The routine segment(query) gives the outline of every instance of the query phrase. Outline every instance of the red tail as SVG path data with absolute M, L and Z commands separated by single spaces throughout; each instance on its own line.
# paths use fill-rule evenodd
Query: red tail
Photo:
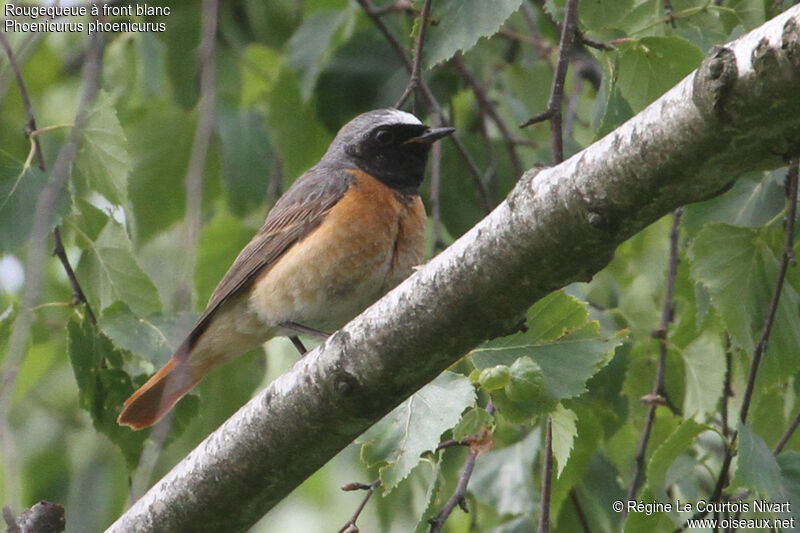
M 188 375 L 187 366 L 184 361 L 179 361 L 173 356 L 164 366 L 126 400 L 122 411 L 117 420 L 120 425 L 126 425 L 136 430 L 145 428 L 154 424 L 164 417 L 177 402 L 196 385 L 199 380 Z

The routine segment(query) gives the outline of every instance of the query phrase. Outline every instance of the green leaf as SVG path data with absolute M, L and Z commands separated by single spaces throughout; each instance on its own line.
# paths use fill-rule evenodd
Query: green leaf
M 747 353 L 752 355 L 755 344 L 766 319 L 779 268 L 778 252 L 783 232 L 779 225 L 763 228 L 743 228 L 721 224 L 707 224 L 698 234 L 691 247 L 691 276 L 697 282 L 703 284 L 710 294 L 712 304 L 735 343 Z M 784 380 L 800 368 L 800 361 L 796 356 L 800 349 L 800 297 L 793 286 L 788 283 L 783 287 L 764 362 L 759 373 L 759 379 L 766 383 L 776 383 Z
M 118 299 L 130 307 L 136 315 L 144 316 L 159 310 L 161 306 L 156 287 L 139 266 L 132 252 L 132 248 L 127 234 L 122 226 L 111 219 L 94 242 L 89 242 L 82 255 L 75 270 L 78 279 L 93 309 L 98 314 Z
M 654 512 L 650 513 L 644 512 L 631 512 L 628 516 L 624 523 L 623 533 L 649 533 L 665 531 L 673 531 L 675 526 L 666 514 L 662 512 Z M 657 501 L 652 491 L 646 487 L 639 496 L 638 501 L 645 502 L 650 502 Z
M 482 369 L 478 378 L 478 382 L 483 389 L 490 391 L 497 389 L 501 389 L 506 386 L 511 379 L 511 369 L 504 365 L 498 365 Z
M 0 167 L 0 253 L 15 250 L 24 244 L 28 239 L 33 222 L 37 200 L 47 182 L 47 176 L 37 168 L 31 167 L 24 169 L 20 167 Z
M 437 506 L 440 504 L 439 499 L 444 477 L 441 469 L 442 461 L 431 461 L 432 465 L 432 475 L 433 479 L 428 487 L 425 499 L 425 506 L 414 530 L 414 533 L 427 533 L 430 528 L 429 520 L 436 516 L 439 510 Z
M 473 364 L 480 369 L 500 364 L 510 365 L 520 357 L 528 356 L 541 367 L 544 377 L 545 389 L 548 395 L 557 400 L 577 396 L 586 391 L 585 382 L 607 362 L 608 358 L 622 341 L 619 337 L 606 338 L 600 332 L 597 322 L 588 322 L 582 329 L 569 334 L 557 342 L 539 344 L 534 340 L 529 339 L 525 333 L 491 341 L 471 352 Z
M 559 289 L 534 304 L 529 311 L 527 319 L 530 337 L 540 342 L 553 342 L 570 332 L 575 331 L 584 325 L 588 319 L 589 313 L 585 303 Z
M 124 349 L 147 361 L 162 364 L 167 361 L 194 323 L 196 316 L 191 313 L 169 314 L 157 314 L 142 318 L 135 315 L 123 301 L 116 301 L 104 310 L 100 320 L 100 326 L 104 334 L 110 338 L 116 347 Z
M 660 96 L 693 70 L 698 67 L 705 56 L 697 46 L 679 37 L 671 36 L 669 37 L 646 37 L 639 40 L 622 42 L 618 46 L 619 53 L 617 83 L 624 97 L 630 104 L 634 112 L 638 112 Z
M 502 449 L 493 449 L 481 455 L 475 466 L 468 488 L 477 500 L 491 507 L 497 514 L 517 516 L 532 513 L 536 500 L 533 483 L 533 465 L 540 449 L 541 433 L 537 430 L 533 430 L 523 439 L 515 444 Z
M 72 319 L 67 325 L 67 343 L 69 356 L 78 386 L 80 405 L 90 413 L 95 429 L 104 434 L 119 447 L 124 456 L 129 469 L 135 467 L 141 454 L 148 431 L 135 432 L 117 424 L 116 419 L 124 401 L 141 383 L 134 384 L 131 379 L 121 368 L 123 357 L 121 353 L 113 348 L 111 341 L 104 335 L 95 331 L 87 318 L 81 324 Z
M 607 28 L 613 28 L 617 26 L 625 14 L 629 12 L 633 5 L 633 0 L 620 0 L 610 1 L 596 0 L 584 0 L 579 3 L 579 21 L 590 31 L 596 31 Z
M 486 368 L 480 371 L 478 382 L 483 389 L 489 391 L 505 387 L 511 379 L 511 372 L 508 366 L 504 365 L 497 365 L 497 366 Z
M 697 234 L 705 223 L 721 222 L 736 226 L 753 227 L 762 226 L 771 220 L 783 210 L 785 203 L 784 197 L 783 176 L 777 172 L 757 172 L 746 174 L 738 179 L 731 190 L 722 195 L 704 202 L 692 204 L 685 206 L 681 224 L 692 235 Z
M 88 195 L 93 191 L 97 191 L 113 204 L 126 207 L 128 199 L 128 176 L 132 168 L 132 162 L 126 148 L 126 139 L 110 97 L 101 90 L 88 114 L 86 124 L 81 133 L 80 149 L 75 161 L 76 178 L 75 182 L 81 194 Z
M 461 441 L 467 437 L 480 433 L 483 428 L 491 426 L 494 422 L 494 417 L 484 409 L 480 407 L 473 407 L 467 411 L 458 423 L 453 429 L 453 439 L 457 441 Z
M 73 198 L 75 206 L 75 211 L 71 217 L 71 221 L 81 230 L 75 234 L 76 243 L 83 249 L 91 245 L 91 242 L 97 239 L 111 217 L 109 214 L 98 208 L 89 202 L 80 198 Z
M 287 44 L 289 62 L 292 67 L 300 76 L 299 84 L 303 100 L 308 102 L 320 73 L 338 47 L 352 32 L 355 19 L 352 5 L 348 5 L 347 9 L 318 11 L 306 17 Z
M 246 61 L 244 74 L 243 101 L 252 105 L 265 104 L 268 129 L 273 147 L 282 161 L 285 176 L 292 181 L 318 162 L 329 146 L 332 137 L 319 121 L 316 115 L 316 103 L 313 99 L 303 102 L 297 78 L 293 70 L 287 65 L 282 56 L 263 46 L 250 45 L 245 52 Z
M 262 116 L 251 111 L 238 109 L 219 103 L 215 114 L 215 129 L 221 140 L 222 152 L 222 182 L 231 212 L 237 215 L 242 215 L 250 209 L 261 205 L 265 198 L 272 172 L 271 163 L 274 158 L 269 149 L 269 141 Z
M 615 477 L 619 475 L 618 471 L 608 478 L 592 475 L 592 462 L 596 468 L 604 461 L 598 461 L 595 453 L 603 443 L 604 418 L 615 413 L 609 408 L 595 402 L 587 403 L 581 403 L 573 407 L 576 418 L 576 435 L 572 442 L 572 448 L 569 454 L 569 460 L 565 461 L 564 468 L 560 468 L 558 476 L 553 479 L 551 499 L 551 516 L 558 516 L 561 508 L 570 505 L 569 501 L 572 490 L 582 485 L 594 495 L 603 498 L 613 498 L 614 494 L 606 490 L 598 490 L 594 483 L 615 483 Z
M 303 103 L 294 73 L 285 65 L 268 96 L 267 121 L 274 145 L 283 162 L 286 177 L 293 181 L 320 160 L 333 138 L 316 117 L 314 101 Z
M 738 428 L 738 441 L 737 470 L 731 485 L 744 487 L 764 497 L 777 501 L 782 501 L 785 493 L 782 482 L 780 467 L 775 457 L 762 438 L 754 433 L 747 424 L 739 423 Z
M 230 267 L 238 254 L 255 234 L 255 230 L 242 223 L 240 219 L 224 214 L 219 214 L 202 228 L 198 241 L 197 258 L 197 266 L 195 272 L 195 283 L 199 302 L 207 302 L 219 282 Z
M 155 105 L 147 108 L 147 112 L 136 116 L 136 120 L 126 127 L 130 138 L 130 149 L 135 163 L 129 181 L 129 189 L 134 214 L 137 242 L 147 240 L 181 219 L 185 208 L 185 194 L 184 180 L 194 132 L 195 116 L 173 106 Z
M 706 332 L 692 342 L 683 350 L 682 354 L 685 365 L 686 389 L 683 405 L 683 411 L 685 416 L 703 420 L 709 415 L 716 413 L 719 399 L 722 395 L 726 367 L 724 350 L 718 334 L 711 332 Z
M 459 50 L 466 51 L 475 46 L 480 38 L 493 35 L 508 17 L 518 9 L 522 0 L 443 0 L 433 4 L 432 15 L 439 23 L 426 29 L 426 38 L 424 50 L 425 65 L 429 67 L 450 58 Z
M 509 381 L 505 387 L 506 394 L 511 400 L 519 402 L 533 402 L 538 400 L 544 395 L 544 379 L 541 367 L 529 357 L 523 356 L 514 361 L 510 368 L 510 377 Z
M 563 470 L 566 465 L 571 453 L 574 440 L 577 435 L 577 428 L 576 424 L 577 418 L 576 414 L 559 403 L 554 411 L 550 414 L 552 426 L 552 444 L 553 456 L 557 467 L 556 476 L 560 477 Z
M 781 469 L 781 473 L 785 492 L 785 500 L 789 502 L 795 502 L 800 501 L 800 452 L 792 451 L 784 451 L 777 456 L 777 461 Z M 788 512 L 780 512 L 781 518 L 794 518 L 796 524 L 800 518 L 800 510 L 797 505 L 791 505 L 791 510 Z
M 417 465 L 423 452 L 434 450 L 439 442 L 441 434 L 455 426 L 464 410 L 475 403 L 475 391 L 469 380 L 463 376 L 450 372 L 444 372 L 432 382 L 409 398 L 356 440 L 362 444 L 361 457 L 368 466 L 382 464 L 379 470 L 383 487 L 388 492 L 397 486 Z
M 664 501 L 668 499 L 668 489 L 665 485 L 667 471 L 677 458 L 687 450 L 699 434 L 711 427 L 696 422 L 690 418 L 687 419 L 654 450 L 647 465 L 647 472 L 646 477 L 648 486 L 658 498 Z

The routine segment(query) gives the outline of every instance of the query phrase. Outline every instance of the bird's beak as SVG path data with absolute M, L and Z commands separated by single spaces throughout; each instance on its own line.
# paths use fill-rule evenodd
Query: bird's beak
M 441 127 L 439 128 L 430 128 L 423 133 L 422 135 L 408 139 L 402 144 L 417 143 L 430 144 L 442 138 L 451 134 L 456 130 L 452 127 Z

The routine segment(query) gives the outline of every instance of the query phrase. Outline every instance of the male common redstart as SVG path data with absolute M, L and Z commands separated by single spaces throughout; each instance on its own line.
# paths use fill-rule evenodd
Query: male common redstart
M 339 328 L 408 276 L 414 266 L 423 261 L 425 212 L 419 193 L 431 143 L 453 132 L 453 128 L 429 128 L 411 113 L 393 109 L 382 109 L 361 114 L 342 127 L 320 162 L 296 180 L 270 211 L 261 229 L 240 253 L 219 284 L 194 328 L 169 361 L 126 401 L 117 422 L 139 430 L 157 422 L 212 369 L 277 335 L 295 335 L 304 328 L 329 332 Z

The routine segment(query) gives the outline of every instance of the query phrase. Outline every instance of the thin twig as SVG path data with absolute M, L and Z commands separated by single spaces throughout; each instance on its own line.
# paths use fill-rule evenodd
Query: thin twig
M 382 482 L 378 479 L 369 484 L 351 483 L 346 485 L 341 488 L 345 491 L 364 490 L 368 492 L 349 520 L 339 529 L 337 533 L 345 533 L 358 532 L 358 528 L 356 526 L 356 522 L 372 495 L 381 483 Z
M 417 12 L 410 0 L 398 0 L 390 4 L 384 6 L 376 7 L 376 13 L 378 16 L 382 16 L 388 13 L 408 13 L 416 16 Z
M 494 104 L 489 97 L 487 91 L 469 69 L 463 59 L 461 52 L 457 52 L 453 59 L 455 65 L 464 82 L 471 88 L 477 100 L 480 112 L 490 117 L 497 127 L 507 148 L 514 172 L 517 178 L 522 175 L 523 169 L 516 148 L 516 144 L 510 129 L 505 122 L 500 116 Z
M 798 412 L 787 429 L 781 437 L 773 450 L 773 454 L 776 455 L 780 454 L 783 449 L 790 439 L 800 423 L 800 412 Z
M 420 24 L 415 47 L 413 64 L 408 83 L 403 93 L 395 105 L 396 108 L 400 108 L 414 91 L 417 90 L 421 80 L 421 67 L 425 34 L 431 7 L 431 0 L 425 0 L 420 16 Z
M 38 138 L 40 134 L 57 126 L 46 127 L 41 129 L 37 128 L 33 106 L 20 68 L 13 51 L 4 33 L 0 33 L 0 43 L 4 48 L 17 82 L 26 115 L 25 131 L 31 142 L 37 167 L 44 172 L 46 167 L 40 143 Z M 54 254 L 58 256 L 68 277 L 73 293 L 73 304 L 81 303 L 85 304 L 88 316 L 93 324 L 97 323 L 96 318 L 77 279 L 65 253 L 59 229 L 55 227 L 54 234 Z
M 8 418 L 18 371 L 23 358 L 32 323 L 32 310 L 39 298 L 44 264 L 47 256 L 47 240 L 58 200 L 69 178 L 71 168 L 77 154 L 80 139 L 87 117 L 89 108 L 96 95 L 99 84 L 103 43 L 102 32 L 96 32 L 89 35 L 89 43 L 83 73 L 83 86 L 76 114 L 75 126 L 70 132 L 54 163 L 49 181 L 38 198 L 34 213 L 25 265 L 25 283 L 17 317 L 14 323 L 9 341 L 0 383 L 0 449 L 4 450 L 6 490 L 5 499 L 14 506 L 19 501 L 19 471 L 9 427 Z
M 461 141 L 458 135 L 454 133 L 448 137 L 455 147 L 459 155 L 466 164 L 470 176 L 477 187 L 478 193 L 484 212 L 488 214 L 494 207 L 494 202 L 482 180 L 482 175 Z M 383 35 L 403 64 L 408 73 L 412 73 L 413 65 L 409 55 L 382 19 L 376 12 L 377 8 L 372 4 L 371 0 L 356 0 Z M 441 106 L 424 80 L 420 79 L 419 87 L 433 113 L 438 116 L 442 126 L 451 126 L 443 112 Z
M 664 0 L 664 11 L 667 18 L 668 16 L 668 21 L 672 28 L 677 28 L 676 23 L 674 15 L 674 11 L 671 0 Z
M 592 48 L 603 51 L 608 51 L 613 50 L 616 48 L 613 43 L 609 42 L 605 42 L 592 39 L 585 36 L 580 28 L 576 29 L 577 37 L 578 41 L 585 46 Z
M 791 161 L 786 179 L 787 184 L 788 210 L 786 222 L 786 230 L 783 254 L 767 316 L 756 346 L 740 411 L 740 416 L 742 423 L 746 422 L 759 366 L 767 348 L 768 341 L 778 308 L 780 297 L 789 265 L 795 256 L 793 250 L 798 188 L 798 157 L 794 157 Z
M 442 236 L 441 209 L 440 193 L 441 187 L 441 178 L 442 148 L 441 143 L 434 143 L 431 149 L 431 173 L 429 203 L 430 203 L 432 224 L 433 240 L 433 255 L 444 249 L 445 245 Z M 441 125 L 438 115 L 434 115 L 433 120 L 434 127 L 440 127 Z
M 444 524 L 452 513 L 456 506 L 460 507 L 465 513 L 469 512 L 466 502 L 467 488 L 478 457 L 485 451 L 491 447 L 493 441 L 491 431 L 485 427 L 479 433 L 466 438 L 462 441 L 450 440 L 441 442 L 436 450 L 451 446 L 468 445 L 470 449 L 459 477 L 456 488 L 451 496 L 437 515 L 429 520 L 431 527 L 429 533 L 440 533 Z M 494 404 L 490 401 L 486 408 L 487 413 L 494 416 L 495 410 Z
M 679 226 L 683 208 L 678 208 L 673 213 L 673 222 L 670 234 L 670 245 L 668 271 L 664 301 L 659 329 L 654 332 L 653 336 L 659 340 L 659 353 L 656 374 L 650 395 L 653 399 L 649 402 L 649 406 L 644 430 L 640 440 L 635 458 L 635 465 L 631 483 L 627 495 L 627 500 L 634 500 L 643 479 L 646 452 L 655 418 L 656 409 L 660 405 L 666 405 L 664 385 L 666 364 L 668 328 L 673 319 L 673 304 L 674 288 L 679 260 Z M 627 512 L 623 511 L 623 516 L 627 516 Z
M 723 397 L 721 401 L 721 418 L 723 435 L 726 439 L 730 437 L 730 426 L 728 418 L 729 400 L 733 396 L 733 392 L 731 384 L 732 364 L 732 349 L 730 335 L 726 333 L 725 342 L 725 354 L 726 368 L 723 386 Z
M 26 115 L 25 133 L 33 142 L 37 164 L 40 170 L 45 171 L 45 164 L 40 144 L 37 138 L 31 136 L 37 129 L 32 103 L 20 68 L 17 62 L 12 48 L 10 45 L 4 32 L 0 32 L 0 44 L 4 49 L 17 82 Z
M 570 492 L 570 497 L 575 509 L 578 519 L 582 526 L 584 533 L 592 533 L 590 525 L 584 511 L 577 493 L 573 487 Z
M 57 256 L 61 263 L 67 275 L 73 294 L 73 305 L 83 303 L 85 307 L 88 317 L 93 325 L 97 324 L 96 317 L 79 283 L 67 257 L 60 234 L 60 230 L 57 226 L 53 231 L 54 237 L 54 247 L 53 254 Z
M 553 456 L 552 447 L 552 418 L 548 415 L 546 422 L 545 442 L 543 464 L 541 490 L 540 511 L 539 518 L 538 533 L 549 533 L 550 529 L 550 507 L 552 483 Z
M 471 449 L 468 454 L 461 472 L 458 483 L 455 490 L 438 514 L 430 520 L 430 533 L 440 533 L 444 524 L 455 508 L 457 506 L 461 507 L 464 512 L 468 512 L 465 501 L 466 490 L 480 451 Z
M 561 109 L 564 92 L 564 84 L 571 54 L 576 35 L 578 0 L 567 0 L 565 18 L 562 29 L 559 47 L 559 58 L 557 63 L 550 94 L 546 110 L 532 117 L 521 124 L 521 128 L 550 119 L 553 157 L 555 163 L 563 162 L 563 138 L 561 134 L 562 122 L 562 113 Z

